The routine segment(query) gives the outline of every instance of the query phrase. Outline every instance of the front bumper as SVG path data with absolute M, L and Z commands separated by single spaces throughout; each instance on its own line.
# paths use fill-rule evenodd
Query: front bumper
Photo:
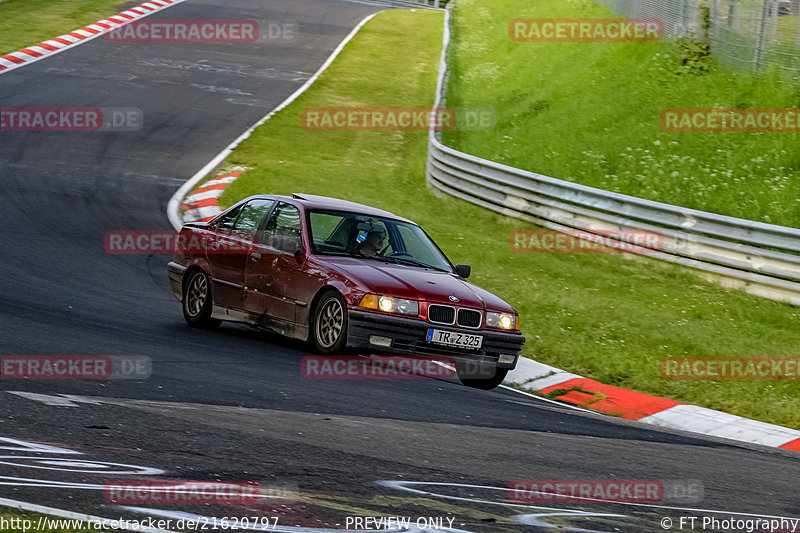
M 183 275 L 188 268 L 175 262 L 169 262 L 167 267 L 170 284 L 173 295 L 180 301 L 182 301 L 183 279 Z
M 525 341 L 525 337 L 518 333 L 509 333 L 483 329 L 471 330 L 432 324 L 419 319 L 401 317 L 354 309 L 348 309 L 348 347 L 400 354 L 445 356 L 485 366 L 507 369 L 514 369 Z M 432 328 L 456 332 L 466 332 L 483 336 L 483 344 L 480 350 L 469 350 L 444 346 L 431 343 L 426 340 L 427 331 Z M 392 338 L 391 347 L 376 346 L 369 342 L 372 335 Z M 515 356 L 512 363 L 499 363 L 498 359 L 501 354 Z

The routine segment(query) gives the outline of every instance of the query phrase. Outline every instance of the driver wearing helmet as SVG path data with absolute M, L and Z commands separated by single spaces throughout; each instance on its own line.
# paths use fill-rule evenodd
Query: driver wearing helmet
M 359 245 L 358 250 L 360 254 L 369 257 L 377 257 L 383 246 L 384 237 L 384 233 L 382 229 L 373 229 L 368 231 L 363 241 Z

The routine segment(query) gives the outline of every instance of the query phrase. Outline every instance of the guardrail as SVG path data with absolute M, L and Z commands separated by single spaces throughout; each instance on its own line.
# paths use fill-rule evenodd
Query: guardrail
M 430 7 L 438 9 L 445 7 L 449 0 L 385 0 L 386 4 L 398 7 L 405 6 L 413 7 L 411 5 L 418 5 Z
M 520 218 L 551 229 L 568 232 L 578 230 L 597 235 L 607 240 L 614 235 L 608 230 L 637 230 L 657 232 L 663 236 L 656 248 L 644 250 L 648 256 L 677 263 L 698 270 L 705 277 L 759 296 L 800 305 L 800 254 L 800 229 L 761 223 L 647 200 L 569 182 L 512 167 L 464 153 L 441 144 L 440 133 L 433 128 L 429 131 L 429 141 L 426 182 L 432 188 L 502 214 Z M 434 108 L 444 107 L 447 72 L 447 51 L 450 40 L 450 4 L 446 12 L 444 39 Z

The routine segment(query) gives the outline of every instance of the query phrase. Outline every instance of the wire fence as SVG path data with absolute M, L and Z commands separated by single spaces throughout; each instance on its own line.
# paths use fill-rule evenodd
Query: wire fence
M 682 265 L 698 271 L 701 275 L 731 288 L 738 288 L 750 293 L 800 306 L 800 229 L 745 220 L 632 197 L 538 174 L 477 157 L 443 145 L 440 131 L 432 127 L 429 131 L 426 183 L 429 187 L 504 215 L 520 218 L 547 228 L 574 235 L 579 231 L 607 237 L 617 230 L 655 232 L 663 238 L 647 252 L 648 256 Z M 447 61 L 450 38 L 451 9 L 447 8 L 442 52 L 434 108 L 445 108 L 449 68 Z M 652 14 L 636 14 L 635 18 L 655 18 Z
M 618 14 L 633 18 L 655 18 L 663 21 L 665 36 L 680 37 L 706 41 L 710 43 L 711 53 L 722 62 L 731 66 L 759 71 L 769 67 L 775 67 L 793 73 L 800 72 L 800 0 L 597 0 Z

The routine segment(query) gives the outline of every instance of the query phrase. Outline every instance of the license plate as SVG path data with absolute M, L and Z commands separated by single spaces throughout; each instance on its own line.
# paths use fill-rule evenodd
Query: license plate
M 428 329 L 426 339 L 429 342 L 454 347 L 473 349 L 480 349 L 482 345 L 483 336 L 435 329 Z

